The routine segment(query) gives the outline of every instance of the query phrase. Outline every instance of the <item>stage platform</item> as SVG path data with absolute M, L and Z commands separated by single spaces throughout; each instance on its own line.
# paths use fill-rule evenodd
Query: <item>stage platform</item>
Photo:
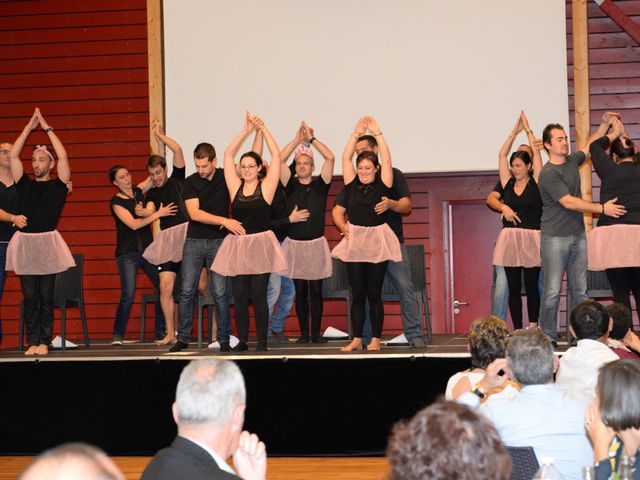
M 257 433 L 267 444 L 270 456 L 340 455 L 375 455 L 384 453 L 387 438 L 394 423 L 409 417 L 444 393 L 447 380 L 452 374 L 470 367 L 466 335 L 434 335 L 433 344 L 421 349 L 390 345 L 377 352 L 340 353 L 339 348 L 348 341 L 332 341 L 327 344 L 277 344 L 265 353 L 256 354 L 253 342 L 248 352 L 222 354 L 216 350 L 192 348 L 174 355 L 152 343 L 133 343 L 115 347 L 105 342 L 93 342 L 89 350 L 82 347 L 65 351 L 54 350 L 46 357 L 25 357 L 21 351 L 0 350 L 0 380 L 3 384 L 0 399 L 0 454 L 33 454 L 67 441 L 85 441 L 98 445 L 113 455 L 151 455 L 170 443 L 177 431 L 170 412 L 178 377 L 187 361 L 215 355 L 236 361 L 243 372 L 247 388 L 246 428 Z

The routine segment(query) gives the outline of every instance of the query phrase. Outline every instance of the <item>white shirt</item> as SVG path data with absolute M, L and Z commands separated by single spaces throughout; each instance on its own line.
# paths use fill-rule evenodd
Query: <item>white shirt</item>
M 237 476 L 237 474 L 230 465 L 215 452 L 206 445 L 192 438 L 185 437 L 190 441 L 196 444 L 208 453 L 213 459 L 221 470 L 231 474 Z
M 589 406 L 595 399 L 595 391 L 600 367 L 619 358 L 608 346 L 596 340 L 584 339 L 577 342 L 577 346 L 569 348 L 562 356 L 559 363 L 559 369 L 556 376 L 556 384 L 569 393 L 571 397 Z

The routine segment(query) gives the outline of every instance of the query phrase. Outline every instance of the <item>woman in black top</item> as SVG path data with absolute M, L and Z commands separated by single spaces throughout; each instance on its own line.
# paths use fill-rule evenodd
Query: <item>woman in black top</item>
M 540 294 L 538 288 L 541 261 L 540 256 L 540 228 L 542 212 L 542 201 L 537 183 L 542 166 L 539 148 L 526 117 L 522 111 L 516 125 L 505 141 L 499 153 L 499 171 L 500 179 L 497 191 L 503 203 L 498 206 L 503 218 L 503 228 L 498 238 L 494 249 L 493 264 L 504 267 L 509 290 L 509 308 L 514 328 L 522 328 L 522 317 L 521 280 L 524 273 L 525 288 L 527 296 L 527 309 L 530 326 L 537 325 L 540 306 Z M 507 155 L 517 134 L 524 128 L 528 135 L 533 157 L 526 150 L 517 150 L 507 161 Z
M 113 345 L 122 345 L 130 312 L 134 299 L 136 287 L 135 283 L 137 270 L 142 267 L 156 289 L 159 289 L 159 277 L 156 267 L 143 258 L 142 254 L 147 246 L 151 243 L 152 237 L 148 225 L 160 218 L 171 215 L 175 215 L 177 208 L 173 203 L 166 206 L 162 205 L 156 212 L 141 219 L 144 208 L 144 197 L 141 188 L 133 187 L 131 176 L 127 168 L 121 165 L 114 165 L 109 171 L 109 180 L 120 191 L 110 200 L 110 209 L 116 225 L 117 239 L 115 252 L 121 284 L 121 296 L 117 309 L 113 332 Z M 156 305 L 156 337 L 159 341 L 163 338 L 164 318 L 158 303 Z
M 595 169 L 601 179 L 600 203 L 604 203 L 612 199 L 625 206 L 627 213 L 619 218 L 610 217 L 602 213 L 598 219 L 597 226 L 588 234 L 588 270 L 598 271 L 605 270 L 614 295 L 615 302 L 624 304 L 631 309 L 630 291 L 635 298 L 636 308 L 640 308 L 640 165 L 637 150 L 634 144 L 625 133 L 622 123 L 616 116 L 610 116 L 611 132 L 590 144 L 590 151 Z M 611 156 L 605 151 L 611 146 Z
M 224 174 L 232 205 L 232 218 L 241 223 L 242 230 L 240 234 L 226 236 L 215 258 L 211 269 L 219 274 L 233 277 L 232 281 L 234 300 L 234 310 L 240 343 L 232 350 L 243 351 L 248 350 L 249 318 L 248 304 L 251 297 L 254 305 L 256 329 L 258 340 L 257 351 L 266 351 L 269 315 L 267 300 L 267 288 L 270 272 L 283 274 L 287 266 L 279 243 L 270 227 L 271 223 L 270 211 L 279 180 L 280 156 L 278 147 L 273 137 L 261 119 L 247 113 L 244 130 L 228 145 L 224 155 Z M 272 157 L 271 165 L 263 179 L 261 172 L 265 168 L 261 156 L 252 151 L 243 154 L 240 160 L 240 173 L 242 178 L 238 177 L 234 158 L 241 146 L 254 129 L 262 132 Z
M 348 280 L 352 291 L 352 318 L 354 326 L 354 338 L 350 344 L 341 349 L 346 352 L 363 349 L 362 338 L 365 316 L 365 300 L 369 301 L 372 336 L 368 350 L 380 350 L 380 340 L 384 314 L 382 298 L 382 287 L 389 259 L 397 262 L 401 261 L 401 253 L 398 238 L 386 223 L 386 214 L 377 212 L 376 207 L 384 197 L 390 197 L 390 190 L 393 185 L 393 174 L 390 152 L 379 126 L 373 117 L 363 117 L 358 123 L 343 152 L 342 162 L 345 187 L 335 200 L 336 204 L 332 211 L 334 223 L 345 237 L 333 250 L 331 255 L 347 263 Z M 380 164 L 375 153 L 366 151 L 359 154 L 356 159 L 357 174 L 353 166 L 352 159 L 358 138 L 365 133 L 369 129 L 378 142 L 378 150 L 380 154 Z

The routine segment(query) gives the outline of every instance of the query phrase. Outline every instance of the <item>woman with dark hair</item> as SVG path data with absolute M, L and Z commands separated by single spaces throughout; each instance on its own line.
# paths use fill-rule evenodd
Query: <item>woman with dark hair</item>
M 605 480 L 610 478 L 612 472 L 620 472 L 623 457 L 628 457 L 632 466 L 634 466 L 633 479 L 640 480 L 640 363 L 632 360 L 619 360 L 606 364 L 601 368 L 596 389 L 596 400 L 587 410 L 585 414 L 585 427 L 593 445 L 595 462 L 596 480 Z
M 640 304 L 640 165 L 636 146 L 625 133 L 623 125 L 615 113 L 606 112 L 604 119 L 610 123 L 610 130 L 607 135 L 600 138 L 591 143 L 590 151 L 595 169 L 601 179 L 601 187 L 600 200 L 602 204 L 612 199 L 625 206 L 627 213 L 618 218 L 608 216 L 603 212 L 598 219 L 597 226 L 588 235 L 588 269 L 594 271 L 605 270 L 612 289 L 615 302 L 620 303 L 631 309 L 630 292 L 634 295 L 637 309 Z M 605 151 L 611 146 L 611 156 Z
M 113 345 L 122 345 L 132 305 L 134 300 L 136 285 L 136 274 L 139 267 L 144 270 L 156 289 L 159 289 L 159 278 L 157 266 L 153 265 L 143 258 L 143 252 L 152 241 L 152 237 L 149 225 L 159 218 L 175 215 L 178 208 L 172 203 L 166 206 L 162 205 L 155 213 L 149 215 L 144 206 L 145 199 L 141 189 L 132 185 L 132 177 L 127 168 L 122 165 L 115 165 L 108 171 L 109 181 L 118 189 L 118 193 L 111 198 L 110 209 L 116 225 L 117 236 L 115 253 L 121 285 L 121 297 L 117 308 L 113 332 Z M 165 326 L 164 319 L 159 303 L 156 303 L 155 317 L 156 325 L 156 339 L 161 341 L 164 336 L 162 330 Z
M 469 341 L 468 348 L 471 359 L 471 368 L 454 374 L 448 381 L 445 394 L 446 400 L 455 400 L 465 392 L 471 392 L 476 388 L 476 384 L 485 376 L 488 365 L 498 358 L 504 358 L 509 332 L 505 321 L 492 315 L 476 318 L 470 326 L 468 337 Z M 498 396 L 511 396 L 517 391 L 509 382 L 500 390 L 505 393 Z M 499 392 L 491 392 L 496 396 Z
M 279 243 L 271 229 L 271 207 L 279 180 L 280 170 L 280 151 L 273 137 L 260 118 L 251 115 L 247 112 L 244 129 L 234 138 L 225 151 L 224 158 L 224 174 L 232 205 L 232 217 L 241 224 L 242 233 L 226 236 L 210 269 L 220 274 L 232 277 L 234 305 L 239 341 L 233 351 L 246 351 L 248 347 L 249 321 L 249 297 L 253 301 L 258 342 L 256 351 L 267 351 L 267 337 L 269 317 L 267 298 L 267 289 L 270 273 L 285 273 L 287 264 Z M 266 167 L 260 155 L 252 151 L 244 153 L 240 159 L 239 165 L 241 178 L 238 175 L 234 158 L 246 139 L 255 130 L 260 131 L 263 135 L 271 155 L 271 164 L 265 175 L 264 171 Z
M 351 312 L 354 328 L 354 337 L 351 343 L 341 349 L 346 352 L 363 349 L 362 339 L 365 316 L 365 300 L 369 302 L 372 338 L 367 350 L 380 350 L 380 342 L 384 313 L 382 299 L 382 287 L 389 259 L 396 262 L 401 262 L 401 252 L 398 238 L 387 224 L 386 208 L 383 212 L 378 206 L 384 197 L 389 197 L 393 181 L 393 175 L 390 152 L 377 121 L 372 117 L 363 117 L 359 121 L 344 150 L 342 159 L 343 175 L 345 186 L 336 199 L 332 214 L 334 223 L 344 236 L 343 240 L 333 249 L 332 256 L 346 262 L 349 283 L 352 291 L 352 301 Z M 380 161 L 375 153 L 369 151 L 361 152 L 356 159 L 356 169 L 353 165 L 352 159 L 358 139 L 369 129 L 378 142 Z
M 463 405 L 453 402 L 438 401 L 416 414 L 410 421 L 397 423 L 388 442 L 387 453 L 390 469 L 388 480 L 457 479 L 462 480 L 508 480 L 512 464 L 510 456 L 498 433 L 490 420 Z
M 523 273 L 527 300 L 527 309 L 530 326 L 537 325 L 540 306 L 540 294 L 538 288 L 541 261 L 540 256 L 540 228 L 542 212 L 542 201 L 537 184 L 538 177 L 542 168 L 539 146 L 523 112 L 521 112 L 516 125 L 505 141 L 499 153 L 499 184 L 496 188 L 502 202 L 495 198 L 496 205 L 490 205 L 502 214 L 503 228 L 496 242 L 493 258 L 493 265 L 504 267 L 509 290 L 509 309 L 514 329 L 522 328 L 522 304 L 521 291 Z M 533 157 L 526 150 L 517 150 L 507 161 L 507 155 L 511 148 L 515 138 L 522 129 L 526 129 Z

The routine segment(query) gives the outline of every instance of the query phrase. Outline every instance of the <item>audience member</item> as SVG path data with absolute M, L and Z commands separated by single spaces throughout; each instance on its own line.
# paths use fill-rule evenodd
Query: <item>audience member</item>
M 577 346 L 569 348 L 561 358 L 556 380 L 557 385 L 564 389 L 574 398 L 586 405 L 592 403 L 595 397 L 595 387 L 597 382 L 598 370 L 603 364 L 619 359 L 617 355 L 607 347 L 608 338 L 612 323 L 604 307 L 596 301 L 586 300 L 575 307 L 570 316 L 570 331 L 578 339 Z
M 172 407 L 173 416 L 178 428 L 178 435 L 172 445 L 158 452 L 143 472 L 142 480 L 171 480 L 180 478 L 192 480 L 224 480 L 229 479 L 262 480 L 266 478 L 266 453 L 264 444 L 254 435 L 243 430 L 246 393 L 243 376 L 235 363 L 216 359 L 204 359 L 191 362 L 182 372 L 176 390 L 176 400 Z M 236 472 L 225 461 L 232 455 Z
M 609 336 L 607 344 L 612 351 L 621 359 L 640 360 L 640 356 L 636 349 L 631 349 L 634 345 L 634 341 L 638 338 L 632 330 L 632 311 L 626 306 L 619 303 L 613 303 L 606 307 L 606 311 L 612 323 L 612 327 Z
M 508 480 L 511 469 L 511 459 L 495 428 L 488 421 L 465 406 L 451 402 L 439 401 L 421 411 L 409 421 L 396 425 L 389 441 L 387 452 L 391 472 L 388 478 L 392 480 L 444 479 L 473 480 Z

